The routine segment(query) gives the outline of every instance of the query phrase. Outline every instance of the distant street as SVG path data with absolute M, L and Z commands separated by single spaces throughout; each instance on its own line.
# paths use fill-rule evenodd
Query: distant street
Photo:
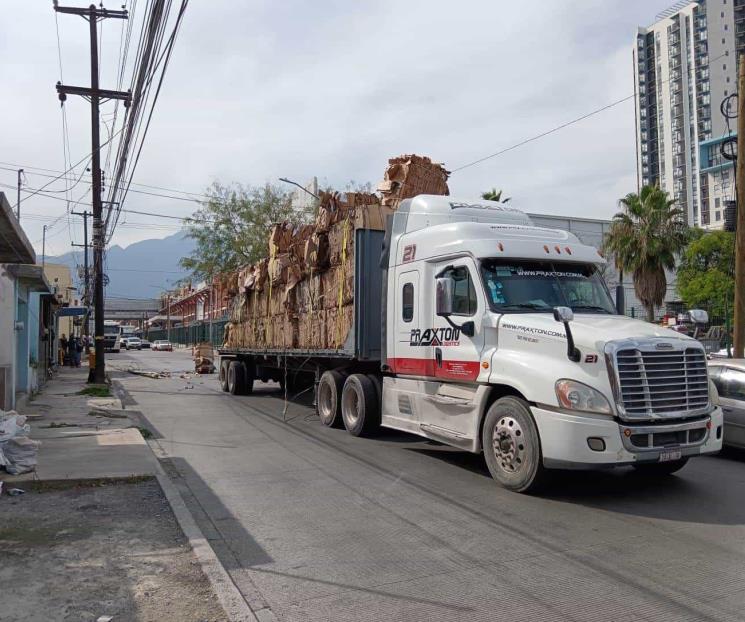
M 493 483 L 481 458 L 405 434 L 384 432 L 376 439 L 357 439 L 341 430 L 323 428 L 307 403 L 284 405 L 276 385 L 258 385 L 254 396 L 234 397 L 220 391 L 216 376 L 179 377 L 192 366 L 188 350 L 172 352 L 123 352 L 108 356 L 107 367 L 128 394 L 128 408 L 140 409 L 168 458 L 164 464 L 181 488 L 187 504 L 237 586 L 255 610 L 268 609 L 279 620 L 587 620 L 720 621 L 745 619 L 745 455 L 734 453 L 694 460 L 676 477 L 646 482 L 629 469 L 606 473 L 560 474 L 548 492 L 539 497 L 509 493 Z M 173 372 L 171 378 L 156 380 L 125 373 L 129 366 Z

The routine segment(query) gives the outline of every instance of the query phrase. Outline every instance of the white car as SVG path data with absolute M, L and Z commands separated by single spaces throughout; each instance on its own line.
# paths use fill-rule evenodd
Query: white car
M 133 349 L 140 350 L 142 349 L 141 339 L 134 337 L 122 338 L 122 346 L 127 350 Z
M 173 346 L 169 341 L 163 340 L 156 340 L 152 345 L 152 350 L 163 351 L 173 351 Z

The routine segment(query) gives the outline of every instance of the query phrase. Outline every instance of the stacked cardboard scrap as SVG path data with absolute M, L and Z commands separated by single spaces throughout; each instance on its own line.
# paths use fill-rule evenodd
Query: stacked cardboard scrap
M 423 194 L 448 195 L 449 191 L 447 184 L 449 173 L 442 164 L 434 163 L 429 158 L 411 154 L 389 159 L 389 165 L 385 173 L 384 179 L 378 186 L 378 191 L 383 195 L 382 204 L 395 209 L 401 200 Z
M 253 265 L 246 266 L 227 280 L 237 285 L 237 294 L 233 300 L 230 321 L 225 327 L 224 341 L 227 348 L 271 349 L 336 350 L 343 348 L 352 327 L 354 314 L 354 251 L 355 229 L 385 230 L 387 215 L 392 215 L 400 200 L 420 194 L 447 194 L 447 170 L 429 159 L 412 154 L 389 160 L 389 165 L 379 189 L 384 199 L 369 193 L 354 193 L 320 192 L 318 210 L 314 224 L 297 225 L 287 222 L 274 224 L 269 233 L 267 257 Z

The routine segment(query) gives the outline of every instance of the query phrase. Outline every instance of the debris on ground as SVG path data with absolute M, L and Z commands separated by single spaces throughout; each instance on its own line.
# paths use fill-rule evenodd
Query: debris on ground
M 154 379 L 171 378 L 171 373 L 167 371 L 156 372 L 143 370 L 135 368 L 129 368 L 127 372 L 134 374 Z
M 29 438 L 30 427 L 26 422 L 26 417 L 14 411 L 0 411 L 0 466 L 4 467 L 6 471 L 12 475 L 17 475 L 36 470 L 37 454 L 40 443 Z
M 192 350 L 192 356 L 195 366 L 195 372 L 199 374 L 207 374 L 214 373 L 215 369 L 214 362 L 214 349 L 212 344 L 208 342 L 201 342 L 195 345 Z
M 223 612 L 215 595 L 156 480 L 149 478 L 118 483 L 102 480 L 86 485 L 26 486 L 27 494 L 22 497 L 4 497 L 0 524 L 1 562 L 3 580 L 0 619 L 21 621 L 46 620 L 97 621 L 195 621 L 228 622 L 228 616 Z
M 8 490 L 8 495 L 13 496 L 19 496 L 23 494 L 25 494 L 26 491 L 22 489 L 18 488 L 12 488 Z

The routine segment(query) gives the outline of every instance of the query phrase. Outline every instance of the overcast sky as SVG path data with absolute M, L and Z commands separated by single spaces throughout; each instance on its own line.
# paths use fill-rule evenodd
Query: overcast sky
M 259 184 L 285 176 L 304 182 L 314 176 L 339 188 L 350 180 L 378 183 L 389 157 L 410 152 L 427 155 L 453 169 L 633 93 L 631 47 L 637 25 L 652 23 L 655 14 L 671 3 L 652 0 L 412 1 L 191 0 L 135 177 L 136 182 L 200 192 L 215 180 Z M 612 217 L 619 197 L 636 188 L 633 102 L 629 101 L 552 135 L 452 175 L 451 194 L 470 198 L 491 187 L 501 188 L 524 211 L 602 218 Z M 16 186 L 15 165 L 64 170 L 61 113 L 53 84 L 60 79 L 54 11 L 51 0 L 2 0 L 0 28 L 0 90 L 2 97 L 0 131 L 0 183 Z M 78 16 L 58 16 L 64 83 L 89 86 L 88 25 Z M 86 101 L 71 96 L 66 103 L 73 163 L 90 152 L 90 112 Z M 22 203 L 22 224 L 40 253 L 43 216 L 61 216 L 67 207 L 64 201 L 35 196 Z M 174 221 L 130 215 L 112 242 L 121 245 L 174 233 Z M 114 88 L 122 22 L 107 19 L 103 24 L 101 88 Z M 129 194 L 126 208 L 187 216 L 198 206 L 189 202 Z M 47 255 L 68 252 L 71 241 L 82 242 L 82 228 L 75 217 L 63 218 L 48 232 Z M 28 174 L 27 185 L 36 189 L 50 178 Z M 14 205 L 16 191 L 0 186 Z M 75 189 L 75 199 L 86 190 L 83 183 Z M 89 2 L 70 0 L 68 4 L 88 6 Z M 104 5 L 120 9 L 122 1 Z

